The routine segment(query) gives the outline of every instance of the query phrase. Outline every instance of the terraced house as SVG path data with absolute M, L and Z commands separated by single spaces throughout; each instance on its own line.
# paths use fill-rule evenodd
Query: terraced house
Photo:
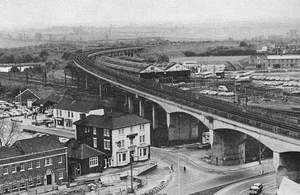
M 0 194 L 13 193 L 21 193 L 21 191 L 26 191 L 32 188 L 43 186 L 50 186 L 63 184 L 68 179 L 67 164 L 67 148 L 62 146 L 57 137 L 53 135 L 45 136 L 21 140 L 16 141 L 11 147 L 0 147 Z

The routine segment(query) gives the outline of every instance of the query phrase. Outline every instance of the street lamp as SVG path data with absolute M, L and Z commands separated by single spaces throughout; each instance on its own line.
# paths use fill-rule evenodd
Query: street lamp
M 133 186 L 133 160 L 135 159 L 133 159 L 135 155 L 134 154 L 130 154 L 130 159 L 131 173 L 131 187 L 129 191 L 127 192 L 132 193 L 136 194 L 135 193 Z

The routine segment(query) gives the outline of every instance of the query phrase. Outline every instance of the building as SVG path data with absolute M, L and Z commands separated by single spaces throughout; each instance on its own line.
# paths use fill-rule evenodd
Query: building
M 69 141 L 65 143 L 65 146 L 68 147 L 68 169 L 69 177 L 73 179 L 77 177 L 77 176 L 89 174 L 89 173 L 102 172 L 104 166 L 103 165 L 104 160 L 103 159 L 104 153 L 96 149 L 85 144 L 81 144 L 81 143 L 74 139 L 70 139 Z
M 101 116 L 104 112 L 103 109 L 99 109 L 101 108 L 99 101 L 92 101 L 85 99 L 81 99 L 78 97 L 70 97 L 66 96 L 59 100 L 59 101 L 53 110 L 53 117 L 55 122 L 55 126 L 58 128 L 66 129 L 70 130 L 74 130 L 77 128 L 76 127 L 73 123 L 88 115 L 91 111 L 98 112 Z
M 250 56 L 250 60 L 249 63 L 251 64 L 255 64 L 257 69 L 270 69 L 289 68 L 296 68 L 300 67 L 300 55 L 262 55 L 258 56 L 254 55 L 255 56 Z
M 134 114 L 111 113 L 107 113 L 103 116 L 95 115 L 90 115 L 74 123 L 76 126 L 76 134 L 77 140 L 101 151 L 105 153 L 104 158 L 104 168 L 111 167 L 117 167 L 124 166 L 130 163 L 130 157 L 132 156 L 134 161 L 144 161 L 150 159 L 150 121 Z
M 40 88 L 28 88 L 22 91 L 20 91 L 20 93 L 16 95 L 15 100 L 16 102 L 20 102 L 21 105 L 25 105 L 29 108 L 33 107 L 34 106 L 36 107 L 53 106 L 53 105 L 57 99 L 58 98 L 54 99 L 54 97 L 58 96 L 58 95 L 52 87 L 44 87 Z M 47 104 L 47 105 L 44 104 L 48 103 Z
M 68 176 L 67 167 L 67 148 L 63 147 L 56 136 L 50 135 L 52 136 L 45 136 L 21 140 L 16 141 L 11 147 L 0 147 L 0 190 L 1 194 L 18 192 L 23 191 L 40 186 L 44 186 L 57 184 L 60 185 L 67 181 Z

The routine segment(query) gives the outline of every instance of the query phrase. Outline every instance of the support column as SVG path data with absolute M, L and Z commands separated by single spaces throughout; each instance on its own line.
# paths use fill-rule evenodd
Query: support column
M 103 84 L 99 83 L 99 97 L 102 98 L 102 85 Z
M 166 112 L 166 118 L 167 122 L 166 120 L 167 124 L 167 128 L 169 129 L 171 121 L 171 118 L 170 113 Z
M 127 95 L 128 103 L 128 109 L 129 113 L 133 113 L 133 98 L 129 95 Z
M 144 113 L 145 105 L 145 101 L 142 97 L 142 99 L 139 99 L 139 116 L 144 117 L 145 117 L 145 111 Z
M 279 188 L 281 184 L 283 178 L 286 177 L 291 180 L 297 183 L 300 183 L 300 163 L 299 165 L 300 157 L 300 152 L 292 152 L 278 153 L 274 152 L 273 155 L 273 162 L 275 167 L 276 173 L 276 182 L 277 188 Z
M 154 103 L 152 105 L 152 119 L 153 129 L 156 129 L 157 128 L 156 117 L 156 108 L 154 107 L 156 107 Z
M 247 135 L 239 132 L 237 131 L 222 129 L 218 130 L 214 130 L 213 134 L 213 138 L 214 140 L 212 146 L 212 163 L 218 165 L 234 165 L 245 164 L 245 141 L 247 137 Z
M 85 88 L 87 91 L 88 87 L 88 81 L 87 74 L 85 74 Z

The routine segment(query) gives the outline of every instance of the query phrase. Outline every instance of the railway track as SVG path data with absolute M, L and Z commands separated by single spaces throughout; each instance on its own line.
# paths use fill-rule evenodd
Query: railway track
M 257 113 L 248 111 L 243 107 L 235 105 L 235 104 L 212 98 L 202 95 L 197 99 L 190 94 L 188 94 L 177 89 L 166 86 L 162 86 L 159 84 L 148 80 L 142 79 L 132 74 L 119 72 L 119 71 L 111 69 L 103 65 L 101 65 L 99 61 L 96 65 L 88 56 L 96 51 L 90 51 L 76 57 L 74 60 L 76 64 L 92 72 L 109 80 L 120 83 L 125 84 L 125 85 L 149 94 L 168 99 L 177 103 L 185 105 L 205 111 L 230 119 L 250 125 L 271 131 L 275 133 L 283 134 L 287 136 L 295 138 L 300 139 L 300 129 L 298 125 L 298 120 L 294 124 L 290 123 L 286 123 L 274 118 L 267 117 Z M 97 51 L 98 54 L 102 52 Z

